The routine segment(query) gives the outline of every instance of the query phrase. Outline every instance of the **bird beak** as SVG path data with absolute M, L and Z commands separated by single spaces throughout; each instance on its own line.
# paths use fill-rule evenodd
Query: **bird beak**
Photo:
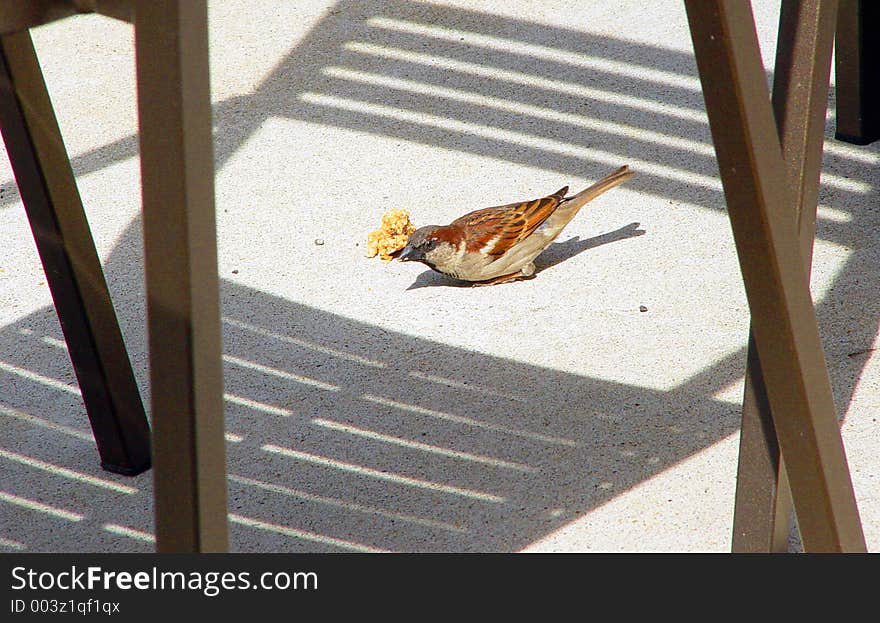
M 418 261 L 424 259 L 424 255 L 420 251 L 413 247 L 408 245 L 405 247 L 395 255 L 395 259 L 399 261 Z

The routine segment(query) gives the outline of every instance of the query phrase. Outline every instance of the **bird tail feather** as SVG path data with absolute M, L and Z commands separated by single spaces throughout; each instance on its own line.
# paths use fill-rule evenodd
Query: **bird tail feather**
M 564 200 L 551 217 L 558 228 L 557 235 L 577 214 L 585 204 L 612 188 L 631 178 L 634 174 L 626 164 L 615 171 L 607 175 L 588 188 Z
M 624 165 L 601 179 L 586 189 L 569 198 L 565 199 L 569 208 L 576 210 L 603 193 L 633 177 L 634 172 L 629 169 L 628 165 Z

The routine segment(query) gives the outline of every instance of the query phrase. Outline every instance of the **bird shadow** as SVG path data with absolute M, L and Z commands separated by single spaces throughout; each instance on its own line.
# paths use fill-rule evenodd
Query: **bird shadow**
M 644 235 L 647 231 L 639 229 L 640 223 L 634 222 L 616 230 L 585 239 L 576 236 L 564 242 L 557 242 L 552 244 L 535 259 L 536 271 L 528 280 L 532 279 L 541 272 L 575 256 L 587 250 L 611 243 Z M 429 287 L 473 287 L 473 283 L 452 278 L 432 270 L 422 272 L 406 291 Z
M 579 254 L 584 251 L 608 244 L 644 235 L 647 230 L 639 229 L 640 223 L 634 222 L 616 230 L 585 239 L 576 236 L 564 242 L 557 242 L 551 245 L 535 260 L 536 268 L 535 275 Z

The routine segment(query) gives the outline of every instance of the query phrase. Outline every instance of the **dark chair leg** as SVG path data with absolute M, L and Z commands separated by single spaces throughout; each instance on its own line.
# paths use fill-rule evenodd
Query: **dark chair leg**
M 0 36 L 0 127 L 62 328 L 104 469 L 126 475 L 135 475 L 151 468 L 149 426 L 109 293 L 67 155 L 29 33 L 23 32 Z
M 835 138 L 842 141 L 862 145 L 868 144 L 880 139 L 880 40 L 874 38 L 871 28 L 880 25 L 880 4 L 874 0 L 840 0 L 836 37 L 836 92 L 837 122 Z

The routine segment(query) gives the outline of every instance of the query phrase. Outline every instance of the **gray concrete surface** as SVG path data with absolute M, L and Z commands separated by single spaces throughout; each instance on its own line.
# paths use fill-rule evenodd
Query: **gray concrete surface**
M 679 0 L 598 2 L 347 0 L 211 2 L 212 81 L 216 136 L 218 239 L 223 308 L 231 545 L 232 551 L 728 551 L 730 544 L 748 314 L 707 125 L 683 9 Z M 41 268 L 6 158 L 0 159 L 0 551 L 151 551 L 151 474 L 125 479 L 101 471 Z M 132 29 L 103 17 L 83 16 L 40 28 L 34 35 L 141 387 L 147 397 Z M 833 106 L 830 111 L 812 288 L 869 550 L 880 550 L 880 456 L 878 323 L 880 146 L 854 147 L 833 140 Z M 576 190 L 625 162 L 639 175 L 585 209 L 540 260 L 536 279 L 492 288 L 458 288 L 423 267 L 364 259 L 366 236 L 389 207 L 408 209 L 417 225 L 446 222 L 470 209 L 544 195 L 566 184 Z M 754 2 L 765 63 L 772 65 L 778 1 Z

